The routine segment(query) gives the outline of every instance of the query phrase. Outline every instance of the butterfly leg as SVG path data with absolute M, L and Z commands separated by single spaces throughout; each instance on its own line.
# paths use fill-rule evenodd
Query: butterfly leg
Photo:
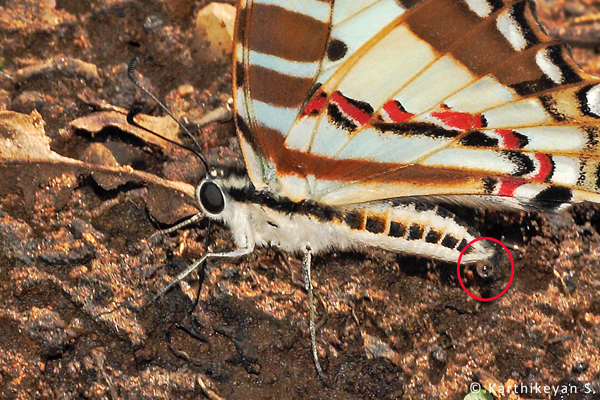
M 243 256 L 248 254 L 252 252 L 254 248 L 254 245 L 248 247 L 240 248 L 228 252 L 214 253 L 208 253 L 195 262 L 177 276 L 164 288 L 146 305 L 146 307 L 154 302 L 172 288 L 176 284 L 182 280 L 193 271 L 200 266 L 204 262 L 209 259 L 214 258 L 235 258 Z
M 327 382 L 321 367 L 318 357 L 316 342 L 316 335 L 315 312 L 313 289 L 311 281 L 311 273 L 312 251 L 309 245 L 304 248 L 303 267 L 303 276 L 306 290 L 308 295 L 309 309 L 309 328 L 311 343 L 311 348 L 314 362 L 318 377 L 325 383 L 327 384 Z
M 198 213 L 190 217 L 182 222 L 170 228 L 160 231 L 164 234 L 167 234 L 173 232 L 174 232 L 180 229 L 194 224 L 204 218 L 205 218 L 205 215 L 201 213 Z
M 201 128 L 211 123 L 218 122 L 224 122 L 229 121 L 233 119 L 233 100 L 231 97 L 225 104 L 218 108 L 205 114 L 193 121 L 199 128 Z

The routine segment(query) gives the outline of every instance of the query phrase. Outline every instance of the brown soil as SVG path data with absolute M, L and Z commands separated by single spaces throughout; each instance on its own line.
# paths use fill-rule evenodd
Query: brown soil
M 313 272 L 319 322 L 318 347 L 330 388 L 317 379 L 310 352 L 307 324 L 308 310 L 299 257 L 273 249 L 261 249 L 236 262 L 211 264 L 195 306 L 198 280 L 193 277 L 144 310 L 142 306 L 194 259 L 205 253 L 206 223 L 167 236 L 153 235 L 161 226 L 149 216 L 139 186 L 132 185 L 104 191 L 93 179 L 65 175 L 32 188 L 33 205 L 24 193 L 2 193 L 0 202 L 0 399 L 92 398 L 96 399 L 203 398 L 203 381 L 224 399 L 463 399 L 472 382 L 503 385 L 567 387 L 571 395 L 522 394 L 520 398 L 599 399 L 585 388 L 600 390 L 600 331 L 599 206 L 583 205 L 559 215 L 490 212 L 453 209 L 480 232 L 516 246 L 513 285 L 501 299 L 491 302 L 474 301 L 460 288 L 455 266 L 373 250 L 367 254 L 333 253 L 316 258 Z M 54 150 L 76 159 L 91 142 L 106 142 L 122 163 L 163 176 L 196 184 L 203 173 L 189 156 L 168 154 L 110 128 L 95 136 L 67 130 L 68 122 L 95 111 L 80 95 L 84 93 L 128 109 L 140 96 L 126 77 L 126 63 L 136 55 L 142 59 L 139 69 L 145 83 L 179 115 L 197 109 L 208 111 L 221 106 L 231 92 L 231 67 L 226 63 L 199 63 L 190 47 L 194 14 L 208 1 L 168 0 L 158 1 L 0 0 L 0 39 L 1 47 L 0 104 L 3 108 L 29 114 L 35 109 L 42 115 Z M 574 58 L 591 72 L 600 72 L 592 27 L 563 29 L 565 20 L 599 9 L 600 2 L 583 1 L 539 3 L 538 12 L 551 33 L 561 33 L 574 47 Z M 213 161 L 242 164 L 233 123 L 213 124 L 200 133 L 199 140 Z M 95 79 L 77 68 L 19 76 L 17 70 L 64 56 L 96 64 L 100 75 Z M 491 284 L 470 272 L 469 290 L 484 297 L 500 292 L 511 272 L 504 266 Z M 234 247 L 226 228 L 213 226 L 209 240 L 211 251 Z M 188 93 L 183 84 L 196 88 Z M 156 112 L 150 104 L 144 112 Z

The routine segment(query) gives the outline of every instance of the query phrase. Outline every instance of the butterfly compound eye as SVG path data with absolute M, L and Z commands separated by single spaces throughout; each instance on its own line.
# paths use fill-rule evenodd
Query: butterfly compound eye
M 201 185 L 198 192 L 199 192 L 198 198 L 203 208 L 208 212 L 212 214 L 220 214 L 223 210 L 225 206 L 225 199 L 221 189 L 218 185 L 213 182 L 209 181 L 204 181 Z

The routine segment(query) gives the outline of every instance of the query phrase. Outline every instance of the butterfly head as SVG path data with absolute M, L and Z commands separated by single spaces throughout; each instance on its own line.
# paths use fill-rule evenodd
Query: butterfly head
M 257 196 L 257 192 L 247 176 L 238 176 L 234 174 L 225 174 L 221 176 L 206 176 L 196 189 L 196 197 L 202 213 L 209 219 L 219 221 L 229 227 L 238 246 L 249 249 L 253 248 L 255 243 L 255 226 L 252 221 L 260 220 L 257 215 L 252 216 L 253 210 L 256 215 L 256 207 L 252 207 L 251 200 Z
M 201 208 L 201 211 L 208 217 L 212 219 L 224 219 L 226 212 L 229 208 L 231 200 L 228 194 L 223 189 L 220 183 L 209 177 L 207 177 L 199 184 L 196 190 L 196 198 Z

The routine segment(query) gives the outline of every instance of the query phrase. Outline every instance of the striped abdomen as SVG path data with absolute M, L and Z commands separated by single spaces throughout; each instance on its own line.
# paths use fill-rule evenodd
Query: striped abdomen
M 343 219 L 342 224 L 350 230 L 349 235 L 365 245 L 379 247 L 387 250 L 423 256 L 452 262 L 456 262 L 462 250 L 466 248 L 463 258 L 463 262 L 473 262 L 487 259 L 493 255 L 493 249 L 481 241 L 467 247 L 468 243 L 476 238 L 473 232 L 453 214 L 438 206 L 416 201 L 396 202 L 385 201 L 354 206 L 343 207 Z
M 381 201 L 341 207 L 332 207 L 310 202 L 295 203 L 288 200 L 279 202 L 256 192 L 253 197 L 240 196 L 242 192 L 232 191 L 236 210 L 226 222 L 231 227 L 238 242 L 255 244 L 259 246 L 272 245 L 287 251 L 302 252 L 308 245 L 316 254 L 334 250 L 362 250 L 366 247 L 376 247 L 391 251 L 427 257 L 456 263 L 462 250 L 466 248 L 462 263 L 468 263 L 488 259 L 493 255 L 493 249 L 481 241 L 467 247 L 468 243 L 476 237 L 455 215 L 437 206 L 415 201 Z M 248 218 L 248 224 L 241 224 L 242 219 Z

